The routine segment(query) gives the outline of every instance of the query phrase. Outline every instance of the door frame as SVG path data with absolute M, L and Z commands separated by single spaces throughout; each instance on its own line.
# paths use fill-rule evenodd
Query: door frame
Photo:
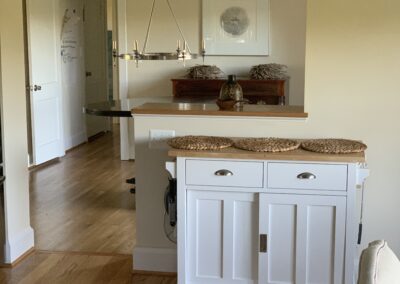
M 119 54 L 128 52 L 127 34 L 127 27 L 126 0 L 114 0 L 116 7 L 116 15 L 115 13 L 117 24 L 116 26 L 117 30 L 116 34 L 117 40 L 118 52 Z M 119 98 L 121 102 L 121 107 L 124 109 L 132 109 L 128 96 L 128 61 L 117 58 L 118 78 L 119 84 L 118 88 Z M 133 134 L 129 131 L 131 122 L 129 123 L 132 118 L 120 118 L 120 138 L 121 160 L 127 160 L 134 159 L 134 153 L 131 153 L 130 146 L 130 142 L 132 138 Z

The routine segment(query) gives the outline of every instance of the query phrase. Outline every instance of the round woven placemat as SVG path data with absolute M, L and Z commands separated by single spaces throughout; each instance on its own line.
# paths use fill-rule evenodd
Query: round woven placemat
M 168 141 L 168 145 L 174 148 L 188 150 L 216 150 L 225 148 L 229 147 L 233 145 L 233 141 L 229 138 L 209 136 L 183 136 L 179 137 L 173 138 Z
M 291 139 L 275 138 L 248 138 L 239 140 L 234 143 L 234 147 L 245 150 L 249 151 L 258 152 L 281 152 L 294 150 L 300 147 L 300 142 Z
M 352 140 L 342 139 L 312 139 L 314 140 L 309 140 L 301 142 L 301 147 L 306 150 L 314 152 L 323 153 L 335 154 L 339 154 L 356 153 L 365 151 L 368 147 L 366 145 L 360 142 Z

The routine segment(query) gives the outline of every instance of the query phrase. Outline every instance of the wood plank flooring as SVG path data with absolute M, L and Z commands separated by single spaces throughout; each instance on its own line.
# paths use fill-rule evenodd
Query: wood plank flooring
M 177 283 L 176 277 L 172 276 L 144 275 L 131 273 L 132 261 L 132 256 L 116 255 L 109 255 L 77 253 L 72 253 L 36 252 L 16 267 L 12 269 L 0 268 L 0 283 L 9 284 L 72 284 L 100 284 L 104 283 L 117 284 L 131 283 L 138 284 L 173 284 Z
M 35 232 L 36 251 L 13 268 L 0 268 L 0 283 L 9 284 L 76 284 L 120 283 L 151 284 L 175 284 L 177 280 L 176 276 L 164 276 L 148 274 L 132 274 L 132 253 L 135 242 L 135 216 L 134 195 L 129 193 L 130 186 L 124 181 L 134 175 L 134 162 L 120 161 L 119 150 L 119 131 L 116 127 L 113 132 L 75 149 L 59 160 L 30 171 L 31 222 Z
M 112 133 L 108 133 L 92 142 L 83 145 L 71 151 L 57 161 L 31 170 L 30 177 L 31 224 L 35 231 L 35 244 L 37 250 L 94 252 L 127 254 L 132 254 L 135 243 L 135 196 L 129 193 L 130 186 L 124 181 L 134 175 L 134 161 L 120 161 L 119 131 L 117 126 Z

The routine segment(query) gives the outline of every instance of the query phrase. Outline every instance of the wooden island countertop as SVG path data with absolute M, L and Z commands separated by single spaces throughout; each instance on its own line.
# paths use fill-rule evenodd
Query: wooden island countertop
M 331 154 L 317 153 L 300 149 L 284 152 L 273 153 L 269 152 L 255 152 L 237 149 L 238 148 L 230 147 L 224 149 L 212 151 L 213 150 L 200 150 L 202 151 L 174 149 L 172 147 L 167 154 L 171 157 L 185 157 L 202 158 L 225 159 L 237 159 L 260 160 L 298 161 L 327 162 L 340 163 L 365 163 L 365 152 L 348 154 Z
M 270 117 L 303 118 L 307 118 L 308 114 L 304 112 L 304 106 L 288 106 L 266 105 L 256 105 L 248 104 L 244 105 L 243 110 L 220 110 L 216 104 L 206 103 L 146 103 L 132 109 L 132 115 L 187 115 L 210 116 L 228 116 L 251 117 Z

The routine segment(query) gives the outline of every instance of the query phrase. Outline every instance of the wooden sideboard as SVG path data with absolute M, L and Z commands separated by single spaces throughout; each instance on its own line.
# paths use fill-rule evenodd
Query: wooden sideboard
M 238 83 L 242 86 L 244 98 L 248 99 L 251 104 L 285 105 L 286 86 L 288 82 L 285 80 L 257 80 L 245 78 L 243 79 L 237 79 Z M 194 79 L 181 78 L 177 79 L 171 79 L 174 97 L 187 98 L 198 98 L 202 97 L 205 99 L 218 98 L 221 87 L 226 80 L 222 79 Z

